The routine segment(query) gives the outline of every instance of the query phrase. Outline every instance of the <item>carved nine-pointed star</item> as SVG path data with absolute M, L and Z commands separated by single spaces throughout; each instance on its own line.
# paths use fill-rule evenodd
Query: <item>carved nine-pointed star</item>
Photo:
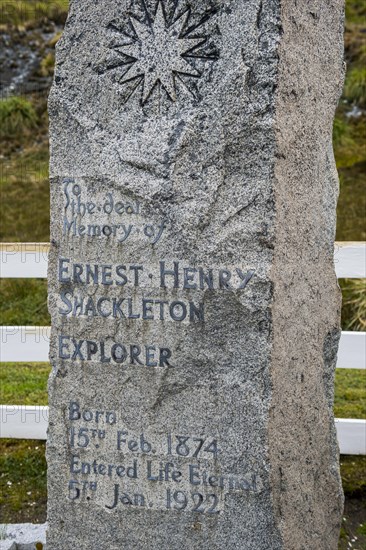
M 185 22 L 183 15 L 168 28 L 163 7 L 160 0 L 155 18 L 151 25 L 143 23 L 134 18 L 130 20 L 138 39 L 130 43 L 118 46 L 122 53 L 135 59 L 120 82 L 122 84 L 139 77 L 144 79 L 142 102 L 145 103 L 158 81 L 165 90 L 172 101 L 176 101 L 176 90 L 175 79 L 177 73 L 198 77 L 201 75 L 183 56 L 205 41 L 201 38 L 188 38 L 180 37 Z

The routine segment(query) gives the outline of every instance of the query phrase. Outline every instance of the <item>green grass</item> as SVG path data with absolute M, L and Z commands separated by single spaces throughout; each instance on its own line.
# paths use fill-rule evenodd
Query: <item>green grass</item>
M 366 5 L 364 0 L 346 0 L 346 19 L 348 23 L 357 23 L 365 25 L 366 13 Z
M 341 190 L 337 210 L 337 241 L 362 241 L 366 240 L 365 212 L 366 204 L 366 158 L 365 161 L 358 163 L 347 169 L 340 169 L 339 171 L 341 186 Z
M 34 23 L 40 24 L 43 19 L 47 19 L 59 24 L 64 23 L 68 9 L 69 0 L 51 0 L 47 1 L 31 0 L 0 0 L 0 24 L 4 26 L 23 26 L 27 24 Z
M 49 52 L 43 59 L 41 62 L 40 71 L 41 75 L 46 77 L 48 76 L 52 76 L 54 72 L 55 59 L 55 55 L 53 52 Z
M 348 72 L 345 84 L 344 97 L 349 101 L 358 105 L 359 107 L 364 108 L 366 107 L 366 67 L 362 66 L 363 67 L 354 67 Z
M 0 363 L 0 403 L 14 405 L 47 405 L 48 401 L 47 396 L 47 382 L 50 370 L 49 363 L 30 363 L 26 364 L 20 363 Z
M 337 209 L 337 231 L 336 238 L 340 241 L 349 241 L 366 240 L 366 226 L 365 222 L 366 202 L 366 147 L 365 143 L 366 129 L 366 113 L 358 118 L 346 118 L 346 112 L 350 105 L 346 109 L 345 104 L 341 104 L 338 110 L 334 125 L 334 130 L 333 134 L 334 140 L 335 156 L 340 179 L 340 194 Z
M 19 523 L 28 522 L 41 523 L 46 520 L 47 488 L 46 476 L 45 443 L 37 441 L 21 441 L 0 439 L 0 514 L 2 523 Z
M 340 194 L 337 209 L 337 231 L 336 238 L 340 241 L 348 241 L 366 240 L 366 226 L 365 222 L 366 202 L 366 147 L 365 143 L 366 129 L 366 113 L 358 118 L 347 118 L 344 104 L 339 107 L 335 121 L 333 134 L 334 138 L 335 156 L 340 179 Z
M 350 168 L 354 165 L 366 161 L 366 148 L 365 144 L 366 128 L 366 116 L 361 116 L 358 118 L 347 118 L 346 114 L 350 107 L 343 103 L 338 109 L 334 124 L 333 137 L 333 141 L 338 169 Z M 340 192 L 343 192 L 342 187 Z
M 334 412 L 336 417 L 343 418 L 364 418 L 366 415 L 366 370 L 348 369 L 336 369 L 335 395 Z
M 0 313 L 1 325 L 21 325 L 50 326 L 50 317 L 47 308 L 47 284 L 46 280 L 27 279 L 2 279 L 0 282 Z
M 342 326 L 343 330 L 347 330 L 366 331 L 366 281 L 363 279 L 341 279 L 339 281 L 342 291 L 343 302 L 342 307 Z
M 354 140 L 350 136 L 350 130 L 349 125 L 345 119 L 338 116 L 335 118 L 333 128 L 333 145 L 338 149 L 343 146 L 354 147 Z
M 46 477 L 45 443 L 40 441 L 10 440 L 0 440 L 0 516 L 3 523 L 29 522 L 40 523 L 46 521 L 47 486 Z M 27 364 L 3 363 L 0 366 L 0 403 L 17 405 L 47 405 L 47 381 L 50 368 L 48 363 Z
M 0 139 L 14 139 L 35 128 L 39 122 L 37 114 L 32 102 L 23 97 L 11 96 L 11 97 L 0 100 Z
M 366 457 L 342 456 L 341 459 L 342 478 L 343 488 L 346 495 L 353 498 L 358 497 L 366 497 Z
M 47 144 L 35 148 L 21 155 L 13 155 L 11 159 L 0 159 L 0 216 L 2 221 L 0 228 L 0 241 L 5 242 L 49 242 L 49 192 L 48 169 L 48 151 Z
M 366 58 L 366 4 L 364 0 L 346 0 L 345 54 L 347 65 L 347 72 L 344 92 L 338 108 L 334 128 L 334 138 L 335 156 L 340 178 L 340 195 L 337 212 L 337 240 L 366 240 L 365 214 L 366 210 L 366 147 L 365 143 L 366 129 L 366 112 L 358 117 L 346 117 L 354 103 L 360 108 L 366 108 L 365 98 L 366 94 L 366 74 L 365 70 Z

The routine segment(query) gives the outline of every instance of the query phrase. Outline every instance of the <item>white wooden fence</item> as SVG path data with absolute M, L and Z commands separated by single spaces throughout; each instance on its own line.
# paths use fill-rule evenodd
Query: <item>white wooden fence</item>
M 48 362 L 50 327 L 21 326 L 2 326 L 0 330 L 0 362 Z M 13 243 L 11 244 L 0 244 L 0 278 L 46 278 L 49 245 L 45 243 Z M 34 439 L 47 439 L 48 407 L 15 405 L 0 405 L 0 437 L 5 438 Z M 366 278 L 366 243 L 346 243 L 335 243 L 334 259 L 337 278 Z M 366 455 L 366 419 L 336 419 L 336 426 L 341 454 Z M 366 369 L 366 332 L 348 332 L 342 332 L 338 356 L 337 368 Z

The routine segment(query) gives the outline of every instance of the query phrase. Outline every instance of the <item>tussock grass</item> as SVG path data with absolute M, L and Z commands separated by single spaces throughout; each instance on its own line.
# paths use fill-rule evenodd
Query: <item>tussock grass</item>
M 342 315 L 343 323 L 342 323 L 344 330 L 366 331 L 366 280 L 362 279 L 345 279 L 340 281 L 340 283 L 342 290 L 343 302 Z M 364 382 L 366 386 L 366 380 Z
M 48 125 L 47 102 L 47 93 L 41 92 L 26 96 L 12 96 L 0 100 L 0 138 L 1 158 L 9 158 L 14 154 L 14 161 L 24 167 L 25 163 L 31 162 L 33 154 L 38 146 L 43 143 L 46 154 L 48 149 L 47 143 Z M 19 158 L 19 153 L 24 153 L 25 158 Z
M 55 56 L 53 52 L 49 52 L 42 60 L 40 66 L 40 71 L 41 75 L 46 77 L 48 76 L 52 76 L 54 72 L 55 58 Z
M 5 138 L 10 139 L 18 138 L 33 129 L 38 125 L 39 121 L 35 108 L 30 101 L 22 97 L 13 96 L 11 97 L 0 100 L 0 138 L 3 139 Z
M 64 22 L 66 18 L 69 4 L 68 0 L 51 0 L 47 1 L 31 0 L 0 0 L 0 24 L 8 26 L 10 25 L 19 27 L 27 24 L 41 22 L 44 18 L 60 24 Z
M 334 121 L 333 132 L 333 143 L 335 151 L 335 155 L 338 169 L 341 169 L 343 174 L 343 168 L 350 168 L 366 160 L 366 149 L 364 139 L 366 135 L 366 116 L 363 115 L 358 118 L 347 118 L 345 114 L 340 109 Z M 351 109 L 349 105 L 348 110 Z M 345 110 L 343 105 L 343 111 Z
M 354 67 L 348 72 L 345 84 L 344 97 L 350 102 L 362 108 L 366 108 L 366 67 L 362 66 L 360 67 Z
M 348 23 L 357 23 L 365 25 L 366 19 L 366 5 L 364 0 L 346 0 L 346 5 L 345 9 L 346 15 L 346 19 Z
M 345 144 L 349 146 L 354 146 L 354 140 L 351 138 L 349 125 L 345 119 L 338 116 L 334 119 L 333 132 L 333 143 L 334 147 L 338 149 Z

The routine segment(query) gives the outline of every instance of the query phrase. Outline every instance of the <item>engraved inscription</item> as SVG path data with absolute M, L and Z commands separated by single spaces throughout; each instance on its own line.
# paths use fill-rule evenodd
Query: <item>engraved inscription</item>
M 170 367 L 173 365 L 169 361 L 172 355 L 171 349 L 152 345 L 128 344 L 109 340 L 103 341 L 76 339 L 68 335 L 59 335 L 59 343 L 58 356 L 60 360 L 81 361 L 96 361 L 105 364 L 115 363 L 120 365 L 124 364 L 131 365 L 137 365 L 149 367 Z
M 69 464 L 70 478 L 67 489 L 69 501 L 78 502 L 93 500 L 100 506 L 110 511 L 128 506 L 167 510 L 174 512 L 194 512 L 200 514 L 218 514 L 223 512 L 226 496 L 235 493 L 259 493 L 262 489 L 261 475 L 253 472 L 243 472 L 239 475 L 221 471 L 218 458 L 225 449 L 225 441 L 219 442 L 216 437 L 201 435 L 183 435 L 163 432 L 159 434 L 134 433 L 125 427 L 123 420 L 123 411 L 95 410 L 82 407 L 77 399 L 69 402 L 68 412 L 70 455 Z M 107 449 L 111 459 L 106 459 Z M 103 478 L 103 483 L 98 483 Z
M 216 268 L 200 266 L 190 266 L 178 261 L 169 262 L 161 260 L 157 266 L 150 266 L 150 270 L 141 264 L 120 264 L 116 265 L 108 264 L 94 264 L 74 262 L 71 258 L 60 257 L 58 264 L 58 279 L 60 283 L 70 285 L 111 287 L 142 288 L 150 286 L 153 279 L 161 289 L 198 290 L 204 291 L 223 290 L 244 290 L 254 275 L 254 270 L 246 270 L 239 267 L 229 268 Z
M 58 291 L 54 299 L 62 325 L 55 350 L 59 363 L 66 369 L 99 370 L 117 378 L 127 376 L 127 380 L 138 379 L 142 372 L 152 378 L 173 376 L 186 366 L 185 351 L 171 339 L 170 331 L 182 338 L 186 331 L 203 329 L 204 324 L 213 322 L 217 315 L 216 293 L 240 296 L 247 292 L 255 273 L 249 266 L 208 264 L 155 254 L 153 260 L 145 259 L 137 250 L 136 255 L 125 255 L 123 245 L 109 261 L 90 260 L 84 253 L 78 257 L 66 251 L 58 257 Z M 260 470 L 253 471 L 252 464 L 238 470 L 233 465 L 223 468 L 221 464 L 223 453 L 235 454 L 235 450 L 213 434 L 206 434 L 203 427 L 196 433 L 184 433 L 184 429 L 163 427 L 151 433 L 148 427 L 137 430 L 122 410 L 112 410 L 116 405 L 105 403 L 105 408 L 83 407 L 81 397 L 70 401 L 66 428 L 69 447 L 69 475 L 65 484 L 65 493 L 73 506 L 91 501 L 104 510 L 113 513 L 131 508 L 161 510 L 177 513 L 185 512 L 215 516 L 224 512 L 226 502 L 233 493 L 256 494 L 262 490 L 262 474 Z M 100 183 L 84 179 L 64 178 L 62 182 L 63 201 L 63 236 L 73 247 L 75 240 L 106 239 L 109 245 L 129 244 L 142 242 L 159 250 L 170 224 L 162 216 L 159 210 L 151 208 L 142 197 L 101 181 L 99 193 L 94 193 Z M 159 3 L 160 18 L 154 31 L 169 30 L 162 7 Z M 83 326 L 83 318 L 88 320 L 89 330 L 80 332 L 76 329 L 78 320 Z M 167 93 L 173 93 L 167 84 Z M 152 90 L 157 83 L 151 81 Z
M 192 300 L 192 291 L 219 291 L 244 290 L 254 275 L 254 271 L 238 268 L 208 268 L 200 266 L 192 267 L 183 265 L 177 261 L 170 262 L 160 261 L 158 265 L 147 268 L 143 265 L 125 265 L 73 263 L 71 258 L 61 258 L 59 260 L 59 282 L 67 288 L 60 291 L 58 313 L 65 317 L 100 317 L 106 319 L 123 321 L 134 320 L 151 322 L 158 321 L 173 321 L 179 323 L 203 323 L 205 319 L 205 305 L 198 295 Z M 101 286 L 103 294 L 90 289 L 91 295 L 85 294 L 84 287 Z M 108 288 L 117 289 L 117 296 L 105 295 Z M 80 287 L 79 292 L 69 288 L 71 283 Z M 177 290 L 174 297 L 169 299 L 169 290 Z M 155 283 L 155 289 L 141 294 L 143 290 L 149 289 Z
M 112 192 L 107 192 L 103 201 L 98 202 L 94 199 L 84 198 L 83 187 L 72 179 L 65 178 L 63 185 L 64 205 L 64 214 L 62 224 L 62 233 L 64 237 L 114 239 L 119 243 L 123 243 L 133 236 L 141 237 L 148 243 L 154 245 L 159 242 L 166 228 L 166 222 L 162 219 L 158 224 L 148 221 L 143 221 L 141 213 L 141 205 L 139 201 L 118 197 Z

